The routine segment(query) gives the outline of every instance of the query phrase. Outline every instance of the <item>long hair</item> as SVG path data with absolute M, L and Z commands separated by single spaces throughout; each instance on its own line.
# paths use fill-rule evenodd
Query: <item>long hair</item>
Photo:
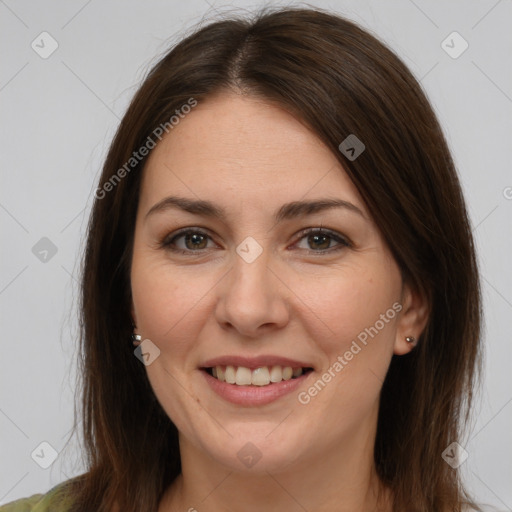
M 460 440 L 468 423 L 475 384 L 481 372 L 481 301 L 479 280 L 471 229 L 454 164 L 440 126 L 422 88 L 401 60 L 373 35 L 340 16 L 315 8 L 265 8 L 250 18 L 237 16 L 206 24 L 177 44 L 151 69 L 124 115 L 107 155 L 90 218 L 81 276 L 81 416 L 88 471 L 68 482 L 64 491 L 73 499 L 75 512 L 120 510 L 124 512 L 154 511 L 166 488 L 181 471 L 177 429 L 156 400 L 142 363 L 134 356 L 132 343 L 130 268 L 141 177 L 147 157 L 133 162 L 133 153 L 146 144 L 150 135 L 193 97 L 198 103 L 223 90 L 256 96 L 283 107 L 307 125 L 332 150 L 359 191 L 392 252 L 405 280 L 428 297 L 431 315 L 415 350 L 405 356 L 393 356 L 381 393 L 374 457 L 379 478 L 394 492 L 394 511 L 421 512 L 459 511 L 465 502 L 475 506 L 465 489 L 458 471 L 443 461 L 442 454 L 451 442 Z M 365 144 L 366 150 L 355 160 L 346 159 L 338 145 L 352 133 Z

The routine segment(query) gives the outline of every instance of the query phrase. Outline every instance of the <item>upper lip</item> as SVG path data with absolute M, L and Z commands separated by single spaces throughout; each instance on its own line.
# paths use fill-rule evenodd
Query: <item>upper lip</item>
M 200 366 L 203 368 L 209 368 L 217 366 L 225 366 L 229 365 L 246 367 L 252 369 L 267 366 L 277 366 L 297 368 L 297 367 L 308 368 L 314 367 L 309 363 L 275 355 L 262 355 L 254 357 L 246 357 L 238 355 L 226 355 L 213 358 L 206 361 Z

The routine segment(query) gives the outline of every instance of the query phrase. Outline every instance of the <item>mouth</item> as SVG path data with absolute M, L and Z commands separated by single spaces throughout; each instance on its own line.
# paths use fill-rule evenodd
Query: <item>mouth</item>
M 236 386 L 255 387 L 263 387 L 275 385 L 283 381 L 288 381 L 297 379 L 314 370 L 310 367 L 288 366 L 275 365 L 269 366 L 262 366 L 252 369 L 244 366 L 226 365 L 219 365 L 210 367 L 202 367 L 200 369 L 218 381 Z

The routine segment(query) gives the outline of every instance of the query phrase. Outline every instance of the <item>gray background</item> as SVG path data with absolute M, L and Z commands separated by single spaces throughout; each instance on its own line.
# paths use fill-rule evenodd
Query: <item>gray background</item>
M 0 191 L 1 260 L 0 291 L 2 354 L 0 361 L 0 504 L 38 492 L 45 492 L 54 485 L 83 471 L 78 444 L 74 440 L 63 450 L 73 421 L 73 396 L 75 387 L 77 274 L 86 225 L 99 172 L 110 141 L 128 103 L 145 74 L 169 46 L 192 31 L 196 23 L 214 18 L 217 12 L 238 11 L 264 5 L 260 2 L 152 1 L 0 1 L 0 100 L 2 135 L 0 139 L 2 183 Z M 454 156 L 464 188 L 479 252 L 485 309 L 486 374 L 471 434 L 459 442 L 470 455 L 462 467 L 470 489 L 480 501 L 512 510 L 512 444 L 509 436 L 512 429 L 511 343 L 509 321 L 512 314 L 511 228 L 512 198 L 511 148 L 512 108 L 511 36 L 512 0 L 453 1 L 441 2 L 420 0 L 366 1 L 311 2 L 339 12 L 366 27 L 391 46 L 402 58 L 422 84 L 438 114 Z M 467 50 L 455 59 L 448 55 L 440 44 L 455 30 L 470 44 Z M 31 46 L 34 40 L 44 52 L 51 48 L 48 36 L 38 36 L 45 30 L 59 44 L 55 52 L 44 60 Z M 51 450 L 40 442 L 48 442 L 59 455 L 47 470 L 38 465 L 51 462 Z M 58 252 L 43 253 L 49 241 L 38 242 L 46 236 Z M 454 40 L 454 51 L 461 48 L 460 41 Z

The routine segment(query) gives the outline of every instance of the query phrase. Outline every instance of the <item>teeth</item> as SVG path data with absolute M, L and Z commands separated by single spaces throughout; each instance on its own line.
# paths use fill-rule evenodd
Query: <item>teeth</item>
M 289 380 L 293 377 L 299 377 L 304 373 L 302 368 L 283 367 L 276 365 L 269 367 L 260 367 L 253 370 L 246 367 L 229 365 L 225 367 L 219 366 L 212 368 L 212 375 L 222 382 L 239 385 L 247 385 L 264 386 L 284 380 Z
M 238 368 L 235 375 L 235 383 L 238 385 L 247 385 L 251 384 L 251 370 L 247 368 L 243 367 L 238 367 Z
M 236 377 L 235 368 L 232 366 L 227 365 L 229 366 L 226 366 L 225 375 L 225 381 L 231 384 L 235 384 L 236 382 Z
M 298 367 L 293 370 L 293 377 L 297 377 L 303 374 L 302 368 Z
M 284 380 L 288 380 L 292 378 L 293 373 L 293 369 L 290 367 L 286 367 L 284 368 L 283 369 L 283 378 Z
M 262 367 L 256 369 L 252 371 L 251 382 L 253 385 L 262 386 L 270 384 L 270 376 L 269 371 L 267 367 Z
M 270 371 L 270 381 L 273 382 L 280 382 L 282 379 L 282 367 L 280 366 L 272 366 L 271 370 Z

